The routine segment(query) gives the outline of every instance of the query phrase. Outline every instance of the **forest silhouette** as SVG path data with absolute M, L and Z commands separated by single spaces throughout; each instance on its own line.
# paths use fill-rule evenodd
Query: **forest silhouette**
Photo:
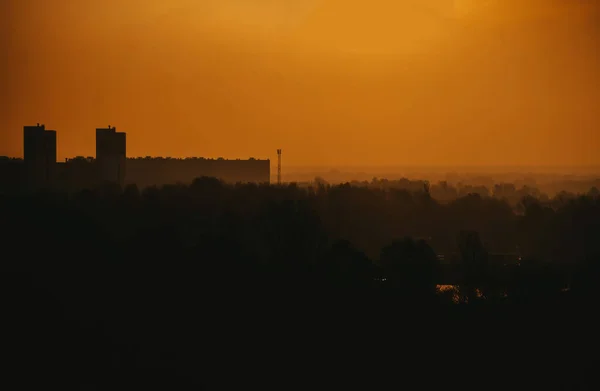
M 8 322 L 15 347 L 12 362 L 24 362 L 48 384 L 68 379 L 84 389 L 221 389 L 239 384 L 274 388 L 359 386 L 374 389 L 393 380 L 397 386 L 446 387 L 460 380 L 462 388 L 519 388 L 586 389 L 594 377 L 592 362 L 584 357 L 594 349 L 600 263 L 600 197 L 596 188 L 583 195 L 560 194 L 552 198 L 505 191 L 514 187 L 497 186 L 492 195 L 459 194 L 447 184 L 431 186 L 425 181 L 407 189 L 401 181 L 374 181 L 363 186 L 344 184 L 334 186 L 318 181 L 305 188 L 293 183 L 284 185 L 228 184 L 203 176 L 192 183 L 147 188 L 108 186 L 69 193 L 42 191 L 32 194 L 1 194 L 0 213 L 3 222 L 2 247 Z M 453 196 L 441 201 L 443 190 Z

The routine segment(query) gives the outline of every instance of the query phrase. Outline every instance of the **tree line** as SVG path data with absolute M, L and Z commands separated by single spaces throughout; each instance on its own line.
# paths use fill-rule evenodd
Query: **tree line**
M 471 321 L 482 314 L 507 314 L 507 309 L 530 305 L 565 309 L 593 305 L 597 297 L 596 283 L 600 274 L 600 197 L 595 193 L 547 198 L 524 195 L 517 204 L 506 199 L 473 193 L 443 201 L 436 199 L 427 185 L 413 190 L 390 187 L 315 184 L 308 187 L 288 185 L 225 184 L 214 178 L 197 178 L 193 183 L 144 188 L 109 186 L 70 193 L 50 192 L 1 196 L 3 271 L 11 273 L 15 311 L 25 313 L 21 333 L 44 318 L 45 331 L 30 340 L 45 351 L 64 349 L 75 357 L 87 357 L 98 368 L 120 368 L 188 365 L 201 345 L 217 356 L 221 350 L 211 342 L 210 333 L 230 333 L 228 341 L 242 342 L 254 319 L 304 319 L 330 319 L 343 312 L 345 321 L 360 313 L 371 320 L 408 313 L 410 308 L 427 308 L 445 319 Z M 78 360 L 63 359 L 72 365 Z M 86 341 L 85 350 L 78 341 Z

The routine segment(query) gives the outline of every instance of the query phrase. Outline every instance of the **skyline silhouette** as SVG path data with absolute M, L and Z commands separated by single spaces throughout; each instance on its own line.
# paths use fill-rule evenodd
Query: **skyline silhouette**
M 247 183 L 270 184 L 270 159 L 214 159 L 199 157 L 176 159 L 161 157 L 127 158 L 127 133 L 117 132 L 116 127 L 95 128 L 96 152 L 95 157 L 80 157 L 68 158 L 61 162 L 57 161 L 57 131 L 47 130 L 44 124 L 37 123 L 37 126 L 23 126 L 23 141 L 24 159 L 1 157 L 0 162 L 0 190 L 11 192 L 52 190 L 57 191 L 71 191 L 90 190 L 109 184 L 115 185 L 122 189 L 129 184 L 140 187 L 157 186 L 179 183 L 191 183 L 194 179 L 202 177 L 213 177 L 218 180 L 230 183 Z
M 0 162 L 3 179 L 0 187 L 5 190 L 26 184 L 30 185 L 73 190 L 99 186 L 102 181 L 118 184 L 122 187 L 132 184 L 143 187 L 182 183 L 190 183 L 196 178 L 205 176 L 214 177 L 229 183 L 282 183 L 280 155 L 276 166 L 271 166 L 271 159 L 241 159 L 209 158 L 198 156 L 181 158 L 144 156 L 140 157 L 127 156 L 126 133 L 116 131 L 116 127 L 96 128 L 96 157 L 75 156 L 62 162 L 57 161 L 57 131 L 45 129 L 45 125 L 39 123 L 34 126 L 23 126 L 23 141 L 24 159 L 0 156 Z M 582 194 L 593 188 L 600 188 L 599 167 L 484 167 L 480 166 L 462 167 L 426 167 L 413 165 L 401 167 L 345 167 L 341 169 L 312 167 L 286 167 L 284 178 L 286 183 L 296 183 L 302 185 L 350 183 L 354 186 L 364 186 L 381 181 L 425 181 L 442 186 L 456 186 L 456 192 L 464 194 L 470 188 L 483 196 L 491 195 L 492 187 L 499 185 L 521 186 L 525 192 L 532 190 L 547 197 L 563 192 Z M 277 149 L 278 156 L 282 149 Z

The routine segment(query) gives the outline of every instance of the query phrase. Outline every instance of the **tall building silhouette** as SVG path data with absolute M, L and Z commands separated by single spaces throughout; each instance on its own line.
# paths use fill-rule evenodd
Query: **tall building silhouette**
M 39 187 L 44 187 L 50 185 L 53 179 L 55 171 L 57 159 L 56 146 L 56 131 L 52 130 L 46 130 L 44 125 L 38 124 L 34 126 L 24 126 L 24 159 L 27 181 L 30 186 Z
M 100 178 L 104 182 L 118 183 L 120 186 L 124 186 L 125 182 L 126 168 L 126 133 L 122 132 L 116 132 L 116 128 L 109 125 L 108 128 L 96 128 L 96 157 Z
M 166 158 L 160 157 L 126 158 L 126 133 L 116 131 L 116 127 L 96 128 L 96 159 L 77 157 L 57 163 L 57 132 L 53 130 L 46 130 L 45 125 L 39 123 L 34 126 L 23 126 L 24 159 L 5 159 L 0 161 L 0 192 L 4 189 L 28 189 L 33 191 L 46 188 L 74 191 L 93 188 L 106 183 L 119 184 L 122 188 L 127 184 L 135 184 L 140 187 L 157 186 L 178 183 L 192 183 L 197 177 L 213 177 L 228 183 L 270 183 L 271 165 L 270 159 L 234 159 L 193 157 L 187 158 Z

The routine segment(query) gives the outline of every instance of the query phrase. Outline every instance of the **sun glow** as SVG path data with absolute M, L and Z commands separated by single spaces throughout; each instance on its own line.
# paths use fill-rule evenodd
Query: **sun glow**
M 226 29 L 231 38 L 240 39 L 265 38 L 270 41 L 275 41 L 298 48 L 325 53 L 337 53 L 361 55 L 384 54 L 394 55 L 411 54 L 428 50 L 433 45 L 447 38 L 456 27 L 456 16 L 467 14 L 477 8 L 471 0 L 374 0 L 367 2 L 360 0 L 288 0 L 284 1 L 272 0 L 207 0 L 202 5 L 203 24 L 216 25 L 221 29 Z
M 496 2 L 495 0 L 454 0 L 453 10 L 455 17 L 460 18 L 476 16 L 490 10 L 494 6 Z

